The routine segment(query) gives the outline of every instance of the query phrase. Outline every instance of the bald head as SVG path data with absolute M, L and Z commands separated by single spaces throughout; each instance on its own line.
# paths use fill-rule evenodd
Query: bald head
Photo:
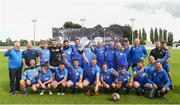
M 134 45 L 137 46 L 140 44 L 140 40 L 137 38 L 135 39 L 134 40 Z

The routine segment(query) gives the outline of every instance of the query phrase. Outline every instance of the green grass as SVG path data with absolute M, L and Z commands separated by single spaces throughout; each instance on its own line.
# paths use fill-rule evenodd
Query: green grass
M 164 98 L 148 99 L 143 96 L 136 96 L 134 92 L 130 94 L 119 94 L 121 95 L 121 99 L 117 102 L 115 102 L 111 101 L 111 95 L 109 94 L 101 94 L 97 96 L 88 96 L 83 94 L 68 94 L 64 96 L 58 96 L 54 94 L 55 95 L 49 96 L 50 95 L 39 96 L 39 93 L 29 93 L 29 96 L 24 98 L 21 93 L 20 93 L 15 96 L 10 96 L 9 93 L 9 81 L 7 65 L 7 58 L 4 57 L 2 52 L 1 54 L 0 52 L 0 104 L 14 104 L 12 103 L 21 104 L 81 104 L 79 103 L 86 104 L 127 104 L 136 104 L 134 103 L 143 104 L 152 104 L 150 103 L 157 104 L 180 104 L 180 75 L 179 77 L 180 71 L 180 55 L 180 50 L 173 50 L 172 53 L 172 59 L 170 63 L 171 67 L 172 74 L 175 90 L 170 91 Z M 147 58 L 146 61 L 147 63 Z

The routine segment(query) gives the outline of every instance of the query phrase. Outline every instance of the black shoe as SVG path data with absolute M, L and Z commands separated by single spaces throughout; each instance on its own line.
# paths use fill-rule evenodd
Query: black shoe
M 140 96 L 141 92 L 140 91 L 136 91 L 136 95 Z
M 165 94 L 160 92 L 159 90 L 158 92 L 159 96 L 163 98 Z
M 141 89 L 141 94 L 144 95 L 145 95 L 145 90 L 143 89 Z
M 172 84 L 168 87 L 172 90 L 174 90 L 175 89 L 173 85 Z

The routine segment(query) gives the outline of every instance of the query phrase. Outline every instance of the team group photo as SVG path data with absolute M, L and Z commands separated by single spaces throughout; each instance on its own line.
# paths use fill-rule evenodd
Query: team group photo
M 171 1 L 141 1 L 122 0 L 118 1 L 114 0 L 84 1 L 79 0 L 45 1 L 40 0 L 24 1 L 20 0 L 10 1 L 1 0 L 2 6 L 2 24 L 0 28 L 0 71 L 0 104 L 179 104 L 180 92 L 179 64 L 180 58 L 180 49 L 179 51 L 180 41 L 178 27 L 180 25 L 178 16 L 179 12 L 176 12 L 176 7 L 180 6 L 180 2 L 175 0 Z M 58 13 L 55 12 L 57 8 L 62 10 Z M 155 9 L 158 5 L 161 11 Z M 30 25 L 26 20 L 31 19 Z M 9 16 L 15 17 L 11 20 Z M 51 16 L 47 17 L 47 14 L 51 14 Z M 63 24 L 60 28 L 59 24 Z M 120 19 L 115 18 L 120 16 Z

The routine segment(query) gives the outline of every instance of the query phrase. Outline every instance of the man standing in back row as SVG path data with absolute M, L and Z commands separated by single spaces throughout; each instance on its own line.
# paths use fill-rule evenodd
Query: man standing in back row
M 62 51 L 61 53 L 61 47 L 57 45 L 57 41 L 56 40 L 52 40 L 51 44 L 52 45 L 47 48 L 50 50 L 50 65 L 53 66 L 58 66 L 60 64 L 61 60 L 61 55 Z
M 137 37 L 134 41 L 134 46 L 131 47 L 129 53 L 129 57 L 128 57 L 130 61 L 132 68 L 136 67 L 138 62 L 142 59 L 146 58 L 147 54 L 146 48 L 142 45 L 140 45 L 140 41 Z

